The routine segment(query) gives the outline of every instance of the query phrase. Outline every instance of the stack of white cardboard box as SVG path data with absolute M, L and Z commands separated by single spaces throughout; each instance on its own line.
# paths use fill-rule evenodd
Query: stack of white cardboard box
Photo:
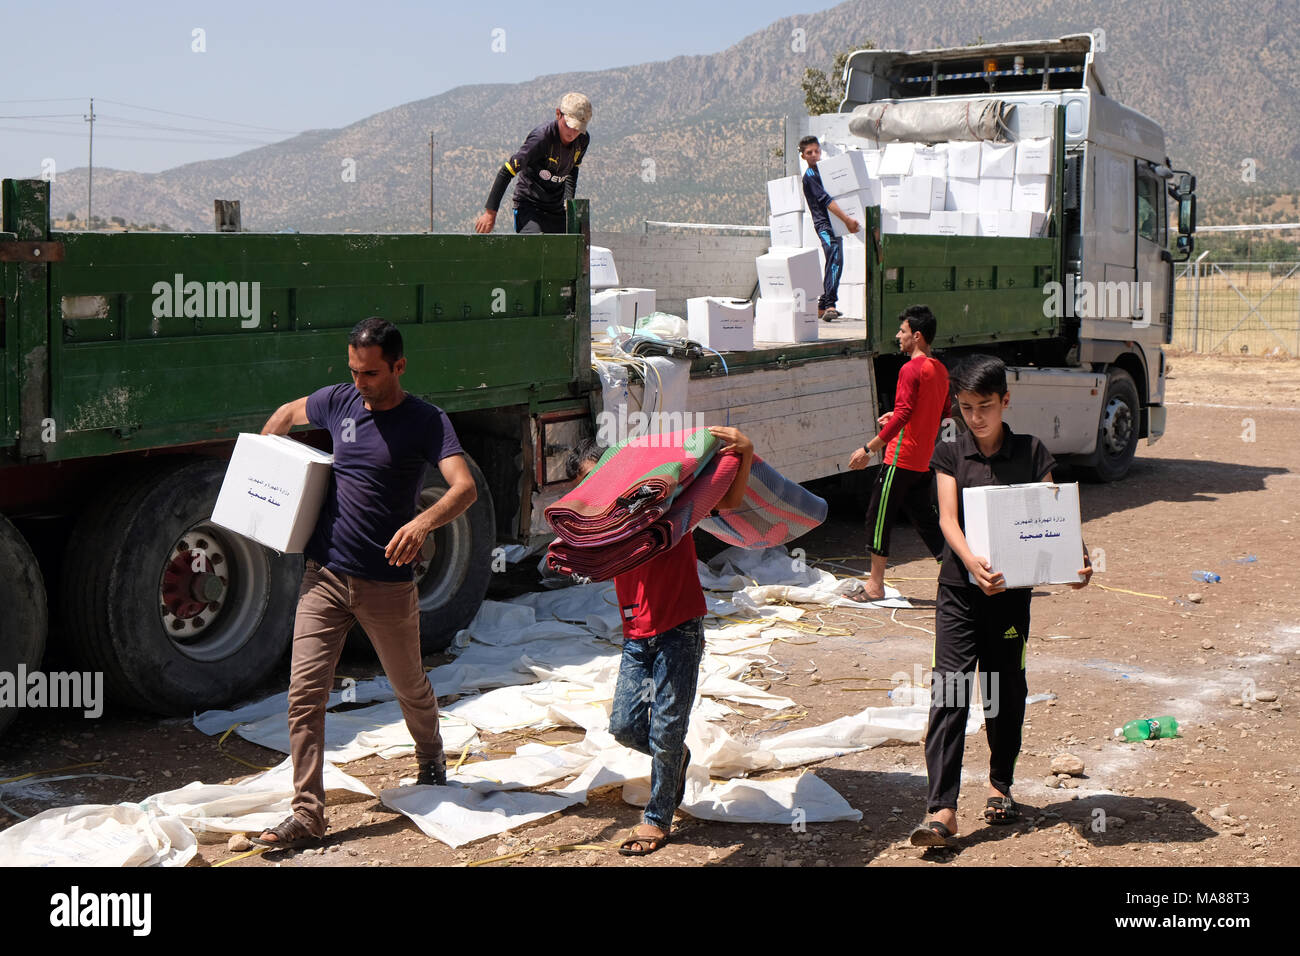
M 935 144 L 889 143 L 882 149 L 861 149 L 823 142 L 819 170 L 825 190 L 846 215 L 864 224 L 866 206 L 880 205 L 884 233 L 943 235 L 1033 237 L 1042 233 L 1052 197 L 1053 152 L 1050 138 L 1022 140 L 1018 143 L 948 142 Z M 824 257 L 802 194 L 800 177 L 793 176 L 768 182 L 772 253 L 798 248 L 816 250 L 823 268 Z M 865 316 L 865 248 L 863 232 L 851 235 L 837 217 L 830 215 L 832 230 L 843 239 L 844 263 L 837 307 L 846 318 L 859 319 Z
M 591 296 L 590 325 L 593 340 L 605 334 L 610 325 L 635 329 L 638 320 L 656 311 L 656 292 L 652 289 L 619 287 L 619 279 L 611 250 L 603 247 L 590 246 L 590 280 Z

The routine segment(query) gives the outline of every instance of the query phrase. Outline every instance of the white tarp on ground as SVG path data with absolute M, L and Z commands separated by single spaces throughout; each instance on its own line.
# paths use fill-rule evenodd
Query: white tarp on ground
M 444 708 L 443 736 L 453 766 L 457 752 L 482 746 L 476 733 L 562 726 L 585 730 L 584 740 L 560 746 L 526 743 L 511 757 L 453 767 L 448 788 L 405 787 L 383 791 L 382 802 L 412 818 L 423 831 L 455 847 L 583 803 L 591 789 L 623 783 L 625 799 L 642 805 L 648 796 L 650 759 L 617 744 L 608 733 L 608 716 L 620 659 L 621 623 L 612 584 L 598 583 L 524 596 L 508 602 L 487 602 L 454 643 L 455 660 L 428 672 L 438 696 L 465 695 Z M 757 553 L 732 548 L 700 568 L 710 614 L 728 618 L 706 622 L 706 653 L 688 741 L 694 755 L 683 810 L 701 818 L 789 824 L 797 807 L 807 822 L 861 818 L 829 785 L 812 775 L 770 780 L 710 780 L 793 767 L 878 745 L 887 740 L 918 741 L 924 732 L 927 705 L 919 699 L 902 706 L 871 708 L 823 725 L 738 740 L 717 724 L 739 704 L 779 711 L 795 703 L 741 680 L 753 664 L 773 661 L 768 652 L 774 640 L 798 636 L 787 624 L 805 613 L 783 602 L 833 606 L 862 585 L 807 566 L 780 547 Z M 135 804 L 50 810 L 0 833 L 0 859 L 49 865 L 184 865 L 195 853 L 192 829 L 257 832 L 287 816 L 293 789 L 288 759 L 272 770 L 236 784 L 191 784 Z M 372 753 L 388 756 L 410 754 L 413 746 L 387 678 L 351 682 L 330 696 L 326 725 L 327 762 L 344 763 Z M 196 715 L 194 726 L 211 736 L 236 727 L 241 737 L 279 751 L 288 752 L 287 693 L 233 709 Z M 332 792 L 370 793 L 365 785 L 327 763 L 326 786 Z M 982 710 L 974 706 L 968 733 L 983 725 Z M 528 793 L 527 789 L 570 780 L 553 791 Z
M 142 808 L 154 810 L 160 816 L 179 819 L 194 832 L 258 832 L 277 825 L 291 813 L 294 792 L 291 761 L 287 758 L 273 768 L 233 784 L 206 784 L 196 781 L 178 789 L 151 796 L 141 804 Z M 328 761 L 324 765 L 324 785 L 328 802 L 337 803 L 347 794 L 373 796 L 373 792 L 365 783 L 347 774 Z
M 184 866 L 197 853 L 197 840 L 186 824 L 177 817 L 157 815 L 134 804 L 123 803 L 114 805 L 85 805 L 47 810 L 0 832 L 0 866 L 76 867 Z

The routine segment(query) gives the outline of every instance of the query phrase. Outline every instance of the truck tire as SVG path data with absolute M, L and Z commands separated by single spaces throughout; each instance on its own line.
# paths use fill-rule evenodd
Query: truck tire
M 1136 452 L 1140 418 L 1140 402 L 1136 386 L 1130 374 L 1122 369 L 1112 368 L 1108 372 L 1107 388 L 1098 428 L 1097 445 L 1094 458 L 1085 471 L 1087 477 L 1100 482 L 1110 482 L 1120 480 L 1127 474 Z
M 279 555 L 252 540 L 211 524 L 210 518 L 226 468 L 225 461 L 184 459 L 153 465 L 131 476 L 82 515 L 68 542 L 64 565 L 64 623 L 70 650 L 84 667 L 103 671 L 107 690 L 119 701 L 140 710 L 179 715 L 226 704 L 248 694 L 268 677 L 290 647 L 296 601 L 303 568 L 301 555 Z
M 476 484 L 478 498 L 461 516 L 429 535 L 415 569 L 420 608 L 421 653 L 430 654 L 443 650 L 449 645 L 457 632 L 469 624 L 482 604 L 492 575 L 493 550 L 496 545 L 496 527 L 493 500 L 482 471 L 466 453 L 464 457 Z M 419 511 L 425 510 L 447 493 L 448 485 L 436 466 L 430 466 L 419 502 Z M 359 623 L 349 635 L 348 648 L 360 652 L 370 646 Z
M 48 628 L 46 593 L 43 578 L 35 556 L 25 539 L 5 517 L 0 514 L 0 671 L 17 680 L 18 667 L 22 665 L 29 671 L 39 668 L 45 647 Z M 0 736 L 18 716 L 19 708 L 0 707 Z M 25 687 L 15 685 L 15 691 L 25 693 Z

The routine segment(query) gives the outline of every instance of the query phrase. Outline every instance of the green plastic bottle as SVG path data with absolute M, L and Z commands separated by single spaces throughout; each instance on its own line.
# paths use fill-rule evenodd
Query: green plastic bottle
M 1115 728 L 1115 737 L 1121 737 L 1130 742 L 1135 742 L 1149 739 L 1164 738 L 1173 738 L 1178 736 L 1178 723 L 1174 718 L 1167 716 L 1150 719 L 1139 719 L 1128 722 L 1121 728 Z

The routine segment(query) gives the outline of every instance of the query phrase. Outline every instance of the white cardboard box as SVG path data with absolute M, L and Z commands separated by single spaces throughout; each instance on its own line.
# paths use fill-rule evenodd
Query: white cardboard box
M 859 196 L 864 207 L 869 206 L 877 206 L 881 205 L 881 181 L 875 177 L 869 177 L 863 188 L 859 190 Z
M 1021 140 L 1017 145 L 1015 172 L 1017 176 L 1022 175 L 1051 175 L 1053 171 L 1053 157 L 1050 138 Z
M 912 174 L 912 165 L 916 144 L 910 143 L 895 142 L 886 144 L 882 152 L 878 176 L 882 177 L 887 176 L 906 176 Z
M 754 350 L 754 305 L 751 301 L 724 297 L 697 297 L 687 299 L 688 336 L 708 348 L 721 352 Z
M 799 308 L 806 309 L 808 303 L 815 302 L 823 286 L 823 274 L 816 251 L 812 249 L 794 248 L 778 248 L 756 258 L 755 263 L 760 293 L 763 298 L 790 300 L 799 304 Z
M 945 179 L 926 176 L 916 176 L 888 175 L 881 177 L 881 205 L 883 209 L 896 213 L 927 213 L 934 209 L 944 209 L 947 188 Z
M 980 212 L 1004 209 L 1010 209 L 1013 196 L 1013 179 L 996 179 L 982 178 L 979 182 L 979 204 L 978 208 Z
M 802 218 L 801 231 L 801 241 L 800 245 L 804 248 L 816 248 L 820 249 L 821 243 L 816 233 L 811 214 L 805 213 Z
M 956 236 L 961 235 L 962 221 L 962 213 L 955 211 L 932 211 L 928 218 L 928 232 L 933 235 L 946 236 Z
M 912 167 L 911 171 L 913 175 L 923 175 L 935 177 L 946 177 L 948 173 L 948 162 L 946 148 L 941 144 L 937 146 L 925 146 L 917 145 L 913 152 Z
M 948 167 L 947 174 L 951 177 L 966 179 L 979 179 L 980 173 L 981 142 L 949 142 L 947 146 Z
M 1045 483 L 963 488 L 964 535 L 972 552 L 988 559 L 992 571 L 1003 574 L 1007 588 L 1030 587 L 1043 584 L 1078 583 L 1083 560 L 1078 485 L 1073 483 L 1054 484 Z
M 946 180 L 944 209 L 950 211 L 977 211 L 979 207 L 980 180 L 973 178 L 956 178 L 950 177 Z
M 767 187 L 770 209 L 773 216 L 802 211 L 804 207 L 804 200 L 800 176 L 789 176 L 769 181 Z
M 858 222 L 860 229 L 865 227 L 866 221 L 863 199 L 859 191 L 835 197 L 834 201 L 845 215 Z M 834 234 L 838 236 L 844 236 L 849 234 L 847 226 L 836 216 L 832 213 L 829 218 Z
M 1006 237 L 1038 237 L 1046 220 L 1046 213 L 1023 210 L 1000 210 L 997 214 L 998 219 L 997 234 Z
M 790 300 L 759 298 L 755 304 L 754 338 L 759 341 L 780 343 L 817 341 L 819 337 L 819 324 L 815 300 L 805 311 L 796 311 L 794 302 Z
M 656 293 L 654 289 L 625 288 L 614 288 L 593 292 L 591 296 L 591 320 L 592 328 L 603 332 L 608 325 L 615 325 L 635 329 L 637 320 L 654 312 L 656 307 Z
M 856 150 L 847 150 L 837 156 L 822 160 L 818 166 L 823 186 L 829 195 L 833 198 L 858 191 L 865 186 L 870 178 L 862 151 Z
M 301 553 L 312 535 L 331 476 L 332 456 L 284 436 L 241 433 L 238 437 L 211 518 L 212 522 L 283 553 Z
M 984 141 L 981 144 L 980 173 L 981 179 L 999 178 L 1004 179 L 1011 179 L 1015 172 L 1016 152 L 1016 143 L 1000 144 Z
M 1000 218 L 1001 212 L 1010 210 L 980 210 L 977 214 L 977 236 L 1000 236 Z
M 966 236 L 975 236 L 979 235 L 978 227 L 979 217 L 978 212 L 960 211 L 958 214 L 960 218 L 960 228 L 959 235 Z
M 800 211 L 769 217 L 771 241 L 770 245 L 774 247 L 800 247 L 803 243 L 803 221 L 806 214 Z
M 882 209 L 881 220 L 882 234 L 902 234 L 905 232 L 903 225 L 902 214 Z
M 590 289 L 596 289 L 616 287 L 620 285 L 619 279 L 611 250 L 593 245 L 590 249 Z
M 857 234 L 847 235 L 842 238 L 843 267 L 840 282 L 857 283 L 866 283 L 866 246 L 863 238 L 865 230 L 860 230 Z
M 1048 210 L 1051 198 L 1050 182 L 1051 177 L 1047 175 L 1023 175 L 1017 174 L 1013 181 L 1012 200 L 1011 209 L 1045 213 Z
M 865 318 L 865 285 L 858 283 L 849 283 L 841 282 L 838 291 L 836 308 L 844 317 L 857 320 Z
M 858 151 L 863 154 L 865 166 L 868 174 L 873 179 L 878 178 L 880 174 L 879 169 L 881 161 L 881 151 L 877 149 L 864 149 Z

